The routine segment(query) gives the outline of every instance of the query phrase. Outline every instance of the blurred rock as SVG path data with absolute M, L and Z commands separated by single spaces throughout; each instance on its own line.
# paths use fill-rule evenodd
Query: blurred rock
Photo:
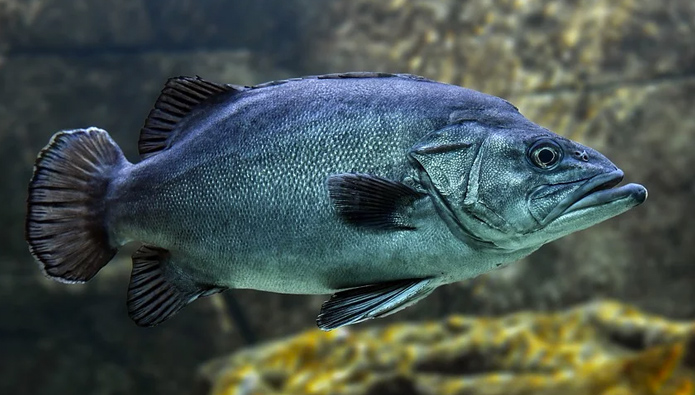
M 0 8 L 0 36 L 12 53 L 27 54 L 74 54 L 85 56 L 113 53 L 145 53 L 155 51 L 189 51 L 193 49 L 211 51 L 227 51 L 237 49 L 251 49 L 257 52 L 266 51 L 277 56 L 289 51 L 299 33 L 299 29 L 303 22 L 305 0 L 270 0 L 242 1 L 208 0 L 201 1 L 185 0 L 160 1 L 156 0 L 127 0 L 105 4 L 98 0 L 1 0 Z
M 393 0 L 380 2 L 339 0 L 331 3 L 333 10 L 318 21 L 312 34 L 316 37 L 317 49 L 306 58 L 305 68 L 338 71 L 353 69 L 408 72 L 502 96 L 548 90 L 573 89 L 584 86 L 675 77 L 695 73 L 695 46 L 689 38 L 695 33 L 695 3 L 685 0 L 669 0 L 657 3 L 646 0 L 591 1 L 521 1 L 515 0 L 463 2 L 444 0 Z
M 196 301 L 162 325 L 152 328 L 137 327 L 127 316 L 126 295 L 130 272 L 130 247 L 126 249 L 87 284 L 71 286 L 38 277 L 34 274 L 0 275 L 0 337 L 0 365 L 12 367 L 0 369 L 0 394 L 52 395 L 57 394 L 160 394 L 175 395 L 191 394 L 194 388 L 197 366 L 204 361 L 249 345 L 229 311 L 225 299 L 233 298 L 243 309 L 254 338 L 262 341 L 315 327 L 314 319 L 323 298 L 273 294 L 246 290 L 235 290 Z M 36 266 L 25 259 L 24 264 L 38 273 Z
M 603 301 L 552 314 L 525 312 L 494 318 L 455 315 L 440 321 L 421 323 L 403 323 L 363 330 L 342 328 L 328 333 L 314 330 L 289 338 L 246 349 L 227 357 L 215 360 L 202 367 L 200 376 L 209 395 L 238 394 L 386 394 L 439 395 L 450 394 L 519 395 L 530 394 L 605 395 L 676 395 L 692 393 L 695 368 L 689 361 L 689 340 L 695 336 L 695 323 L 671 322 L 659 317 L 645 314 L 628 306 L 609 301 Z
M 222 330 L 222 316 L 208 303 L 191 306 L 184 319 L 171 319 L 171 325 L 145 329 L 138 327 L 128 319 L 125 301 L 128 277 L 123 275 L 99 276 L 87 285 L 69 287 L 47 280 L 37 281 L 36 276 L 1 276 L 0 298 L 4 301 L 0 305 L 0 347 L 2 354 L 0 358 L 0 393 L 45 395 L 60 394 L 190 394 L 197 363 L 224 350 L 232 350 L 242 346 L 240 337 L 234 328 Z M 111 264 L 115 267 L 126 267 L 126 262 L 119 260 Z
M 0 4 L 0 20 L 5 19 L 8 45 L 13 49 L 41 51 L 46 50 L 69 50 L 81 47 L 91 47 L 106 45 L 121 47 L 150 43 L 155 39 L 146 4 L 141 0 L 127 0 L 111 3 L 107 6 L 97 0 L 73 0 L 69 1 L 59 0 L 4 0 Z

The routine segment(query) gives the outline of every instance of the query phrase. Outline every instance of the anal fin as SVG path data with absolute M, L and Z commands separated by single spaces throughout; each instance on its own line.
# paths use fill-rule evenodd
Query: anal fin
M 405 308 L 428 296 L 439 284 L 432 279 L 409 279 L 380 283 L 353 288 L 338 292 L 327 301 L 323 305 L 317 319 L 317 324 L 319 328 L 326 331 L 372 319 L 387 316 Z
M 140 326 L 154 326 L 166 320 L 192 301 L 202 296 L 207 296 L 224 290 L 225 288 L 205 286 L 198 285 L 190 279 L 182 278 L 177 278 L 176 274 L 166 269 L 170 263 L 170 254 L 168 250 L 144 245 L 132 255 L 133 267 L 128 293 L 127 302 L 129 316 Z

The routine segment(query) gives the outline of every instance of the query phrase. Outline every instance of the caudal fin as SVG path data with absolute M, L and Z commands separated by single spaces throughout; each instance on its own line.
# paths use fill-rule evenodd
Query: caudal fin
M 29 186 L 25 236 L 32 254 L 39 262 L 45 274 L 49 277 L 62 282 L 84 282 L 90 279 L 105 265 L 110 261 L 117 251 L 116 245 L 109 240 L 109 234 L 105 221 L 105 199 L 111 179 L 118 169 L 127 163 L 122 152 L 106 131 L 96 128 L 57 132 L 38 156 Z

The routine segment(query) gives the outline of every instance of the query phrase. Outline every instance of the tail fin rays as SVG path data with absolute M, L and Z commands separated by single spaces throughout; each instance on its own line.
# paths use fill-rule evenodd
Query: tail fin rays
M 127 163 L 122 152 L 106 131 L 96 128 L 58 132 L 38 156 L 30 183 L 27 202 L 26 237 L 31 253 L 38 260 L 46 276 L 62 282 L 84 282 L 92 278 L 115 255 L 117 248 L 110 241 L 105 222 L 105 197 L 114 172 Z

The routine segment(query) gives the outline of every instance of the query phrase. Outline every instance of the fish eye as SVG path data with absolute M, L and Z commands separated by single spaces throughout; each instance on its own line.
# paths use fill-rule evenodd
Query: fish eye
M 542 140 L 535 143 L 530 149 L 528 155 L 532 163 L 536 166 L 542 169 L 549 169 L 555 166 L 561 158 L 562 150 L 556 143 L 550 140 Z

